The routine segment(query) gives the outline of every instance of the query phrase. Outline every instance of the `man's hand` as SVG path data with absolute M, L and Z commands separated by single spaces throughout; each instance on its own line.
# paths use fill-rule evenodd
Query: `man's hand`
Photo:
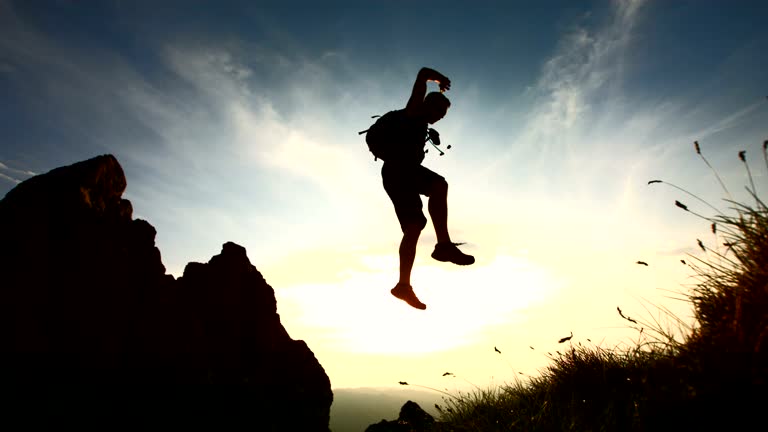
M 451 82 L 447 77 L 433 69 L 425 67 L 423 67 L 419 72 L 415 81 L 411 95 L 405 109 L 410 115 L 414 116 L 418 114 L 427 92 L 427 81 L 434 81 L 438 83 L 441 92 L 444 92 L 450 89 Z
M 439 86 L 440 92 L 444 92 L 451 89 L 450 88 L 451 83 L 450 79 L 441 74 L 437 73 L 439 74 L 439 78 L 435 79 Z
M 433 69 L 425 67 L 419 71 L 419 76 L 417 80 L 431 81 L 435 81 L 440 87 L 440 91 L 443 92 L 451 89 L 451 81 L 448 77 Z
M 449 90 L 451 83 L 449 78 L 439 72 L 435 70 L 430 68 L 425 67 L 421 69 L 419 74 L 419 78 L 428 81 L 434 81 L 438 83 L 441 92 Z

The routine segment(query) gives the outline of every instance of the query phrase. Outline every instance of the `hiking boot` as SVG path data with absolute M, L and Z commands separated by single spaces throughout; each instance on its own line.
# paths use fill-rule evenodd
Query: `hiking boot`
M 391 290 L 391 294 L 397 298 L 403 300 L 411 306 L 417 309 L 424 310 L 426 309 L 426 305 L 420 302 L 413 291 L 412 287 L 410 285 L 399 283 Z
M 438 243 L 431 255 L 433 259 L 443 262 L 451 262 L 458 265 L 472 265 L 475 261 L 473 256 L 465 254 L 456 247 L 462 243 Z

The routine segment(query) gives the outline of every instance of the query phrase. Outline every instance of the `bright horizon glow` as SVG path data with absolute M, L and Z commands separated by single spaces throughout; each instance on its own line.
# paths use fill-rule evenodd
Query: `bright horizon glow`
M 737 200 L 748 200 L 744 167 L 735 155 L 745 149 L 759 194 L 768 190 L 761 152 L 768 109 L 765 93 L 768 5 L 760 1 L 687 3 L 632 0 L 503 4 L 469 8 L 466 3 L 414 4 L 407 10 L 382 4 L 342 7 L 327 5 L 296 9 L 277 5 L 258 7 L 244 1 L 201 3 L 199 10 L 171 0 L 162 9 L 150 2 L 59 2 L 44 9 L 31 2 L 0 0 L 0 92 L 9 103 L 0 105 L 0 197 L 29 176 L 105 153 L 115 154 L 125 171 L 135 218 L 147 219 L 158 231 L 156 241 L 168 273 L 180 277 L 188 261 L 207 262 L 229 240 L 244 246 L 251 261 L 275 290 L 282 323 L 293 338 L 305 340 L 327 372 L 334 388 L 397 386 L 398 380 L 436 388 L 469 389 L 533 374 L 551 362 L 546 355 L 564 347 L 556 342 L 573 331 L 573 342 L 611 347 L 637 341 L 638 335 L 617 315 L 616 306 L 632 317 L 653 320 L 664 306 L 690 324 L 691 306 L 674 299 L 692 283 L 690 269 L 679 262 L 691 256 L 705 258 L 695 239 L 714 247 L 720 242 L 704 222 L 674 206 L 675 199 L 708 216 L 710 209 L 680 191 L 647 181 L 658 178 L 679 186 L 721 208 L 728 207 L 717 180 L 692 149 L 695 139 Z M 450 235 L 478 260 L 464 269 L 430 259 L 435 238 L 431 222 L 421 236 L 413 276 L 413 287 L 429 308 L 423 312 L 413 310 L 388 293 L 397 281 L 397 249 L 402 233 L 381 182 L 379 168 L 357 132 L 371 125 L 371 116 L 404 106 L 419 67 L 433 67 L 451 78 L 450 111 L 436 126 L 449 150 L 443 158 L 430 151 L 424 164 L 448 179 Z M 423 26 L 426 17 L 441 26 Z M 449 370 L 457 379 L 441 377 Z
M 509 324 L 517 321 L 516 312 L 543 301 L 557 289 L 557 285 L 542 269 L 538 269 L 524 259 L 510 256 L 498 256 L 490 263 L 457 271 L 423 263 L 414 270 L 411 280 L 421 299 L 428 304 L 429 313 L 404 309 L 402 302 L 394 301 L 388 291 L 379 289 L 391 284 L 392 274 L 398 271 L 397 257 L 390 255 L 361 257 L 368 267 L 365 271 L 350 272 L 341 276 L 338 282 L 325 285 L 297 285 L 279 290 L 279 303 L 282 310 L 287 309 L 298 317 L 297 324 L 305 328 L 321 329 L 327 333 L 329 348 L 350 353 L 371 354 L 409 355 L 443 351 L 467 345 L 487 326 Z M 515 280 L 505 281 L 511 271 L 516 273 Z

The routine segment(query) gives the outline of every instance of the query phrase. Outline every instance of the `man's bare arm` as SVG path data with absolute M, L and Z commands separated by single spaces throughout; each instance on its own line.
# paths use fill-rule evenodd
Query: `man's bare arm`
M 406 107 L 406 111 L 410 114 L 417 114 L 426 95 L 428 81 L 434 81 L 438 82 L 441 91 L 445 91 L 450 89 L 450 80 L 440 73 L 435 70 L 425 67 L 423 67 L 419 72 L 413 86 L 412 92 Z

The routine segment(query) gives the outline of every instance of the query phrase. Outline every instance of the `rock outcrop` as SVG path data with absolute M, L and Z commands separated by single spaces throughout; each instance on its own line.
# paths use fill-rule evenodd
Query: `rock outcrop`
M 165 273 L 159 250 L 154 246 L 155 230 L 147 221 L 132 219 L 132 204 L 121 197 L 127 182 L 116 158 L 106 155 L 50 171 L 21 183 L 0 201 L 0 325 L 1 423 L 21 419 L 31 427 L 40 422 L 57 422 L 59 427 L 97 425 L 105 431 L 130 425 L 180 427 L 210 425 L 220 430 L 229 426 L 259 430 L 327 430 L 332 395 L 328 376 L 304 341 L 292 340 L 280 322 L 273 290 L 249 261 L 244 248 L 230 242 L 207 263 L 189 263 L 178 281 Z
M 402 407 L 399 414 L 398 419 L 389 421 L 383 419 L 378 423 L 370 425 L 366 428 L 365 432 L 417 432 L 438 430 L 439 425 L 432 416 L 425 411 L 416 403 L 409 400 Z

